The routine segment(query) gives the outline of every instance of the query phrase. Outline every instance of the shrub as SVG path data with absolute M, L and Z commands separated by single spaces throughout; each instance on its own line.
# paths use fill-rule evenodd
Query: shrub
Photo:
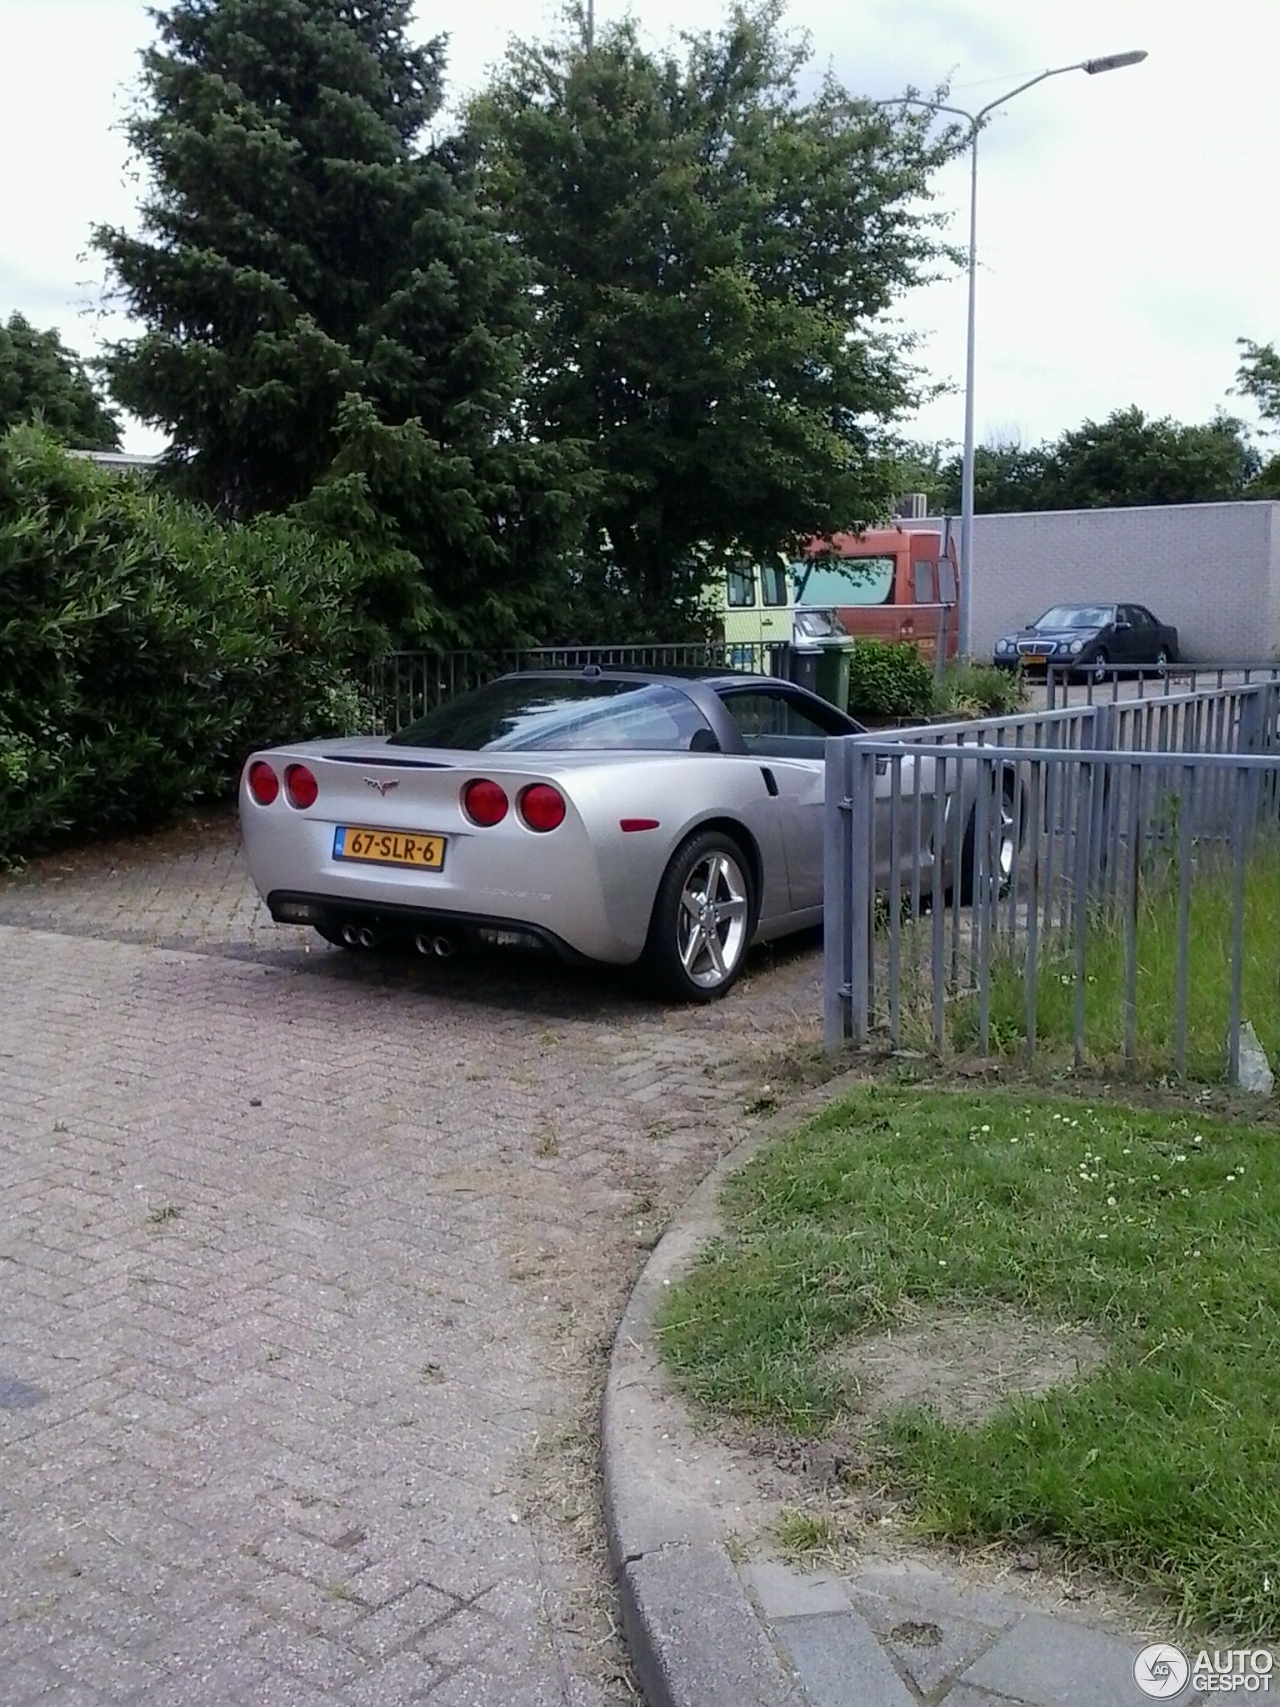
M 352 669 L 373 651 L 377 637 L 351 620 L 361 571 L 349 552 L 280 517 L 225 528 L 203 511 L 69 456 L 34 429 L 16 428 L 0 440 L 0 860 L 9 860 L 64 838 L 149 826 L 185 803 L 229 793 L 246 751 L 256 745 L 350 729 L 363 715 Z
M 948 661 L 935 696 L 935 707 L 938 711 L 964 717 L 1012 715 L 1025 703 L 1025 683 L 1020 673 L 989 665 L 978 665 L 969 659 Z
M 863 638 L 855 641 L 850 661 L 849 713 L 857 718 L 926 717 L 933 708 L 933 668 L 912 645 Z

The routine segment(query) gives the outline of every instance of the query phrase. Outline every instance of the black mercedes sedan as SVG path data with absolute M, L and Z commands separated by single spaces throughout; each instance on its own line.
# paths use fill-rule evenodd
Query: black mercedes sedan
M 993 656 L 996 666 L 1041 671 L 1052 665 L 1104 676 L 1113 666 L 1125 669 L 1149 668 L 1160 671 L 1178 660 L 1177 628 L 1162 623 L 1145 607 L 1137 604 L 1083 603 L 1053 606 L 1027 627 L 998 639 Z

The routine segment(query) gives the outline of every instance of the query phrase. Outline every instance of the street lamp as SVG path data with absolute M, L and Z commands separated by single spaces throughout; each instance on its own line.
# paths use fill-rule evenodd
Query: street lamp
M 953 113 L 968 120 L 971 160 L 970 230 L 968 262 L 968 310 L 965 393 L 965 423 L 962 471 L 960 571 L 958 593 L 957 653 L 965 657 L 971 652 L 971 598 L 970 585 L 974 499 L 974 378 L 975 354 L 976 220 L 978 137 L 983 123 L 992 112 L 1016 96 L 1051 77 L 1078 70 L 1093 75 L 1138 64 L 1148 56 L 1144 49 L 1090 59 L 1045 71 L 1010 90 L 975 113 L 950 105 L 906 96 L 875 105 L 913 105 L 940 112 Z

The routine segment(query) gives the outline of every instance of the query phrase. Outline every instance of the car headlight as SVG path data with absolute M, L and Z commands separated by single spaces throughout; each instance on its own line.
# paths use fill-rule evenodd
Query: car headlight
M 996 652 L 1000 654 L 1007 654 L 1011 649 L 1012 645 L 1011 641 L 1005 638 L 1001 638 L 996 645 Z
M 1080 639 L 1076 639 L 1070 643 L 1070 650 L 1073 654 L 1077 654 L 1082 651 L 1085 643 Z

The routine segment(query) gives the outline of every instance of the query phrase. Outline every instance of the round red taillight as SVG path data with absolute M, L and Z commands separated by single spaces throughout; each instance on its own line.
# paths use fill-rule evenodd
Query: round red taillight
M 314 775 L 306 766 L 299 764 L 291 764 L 285 770 L 285 791 L 290 804 L 299 809 L 307 809 L 315 803 L 318 795 L 318 784 Z
M 279 792 L 279 781 L 272 767 L 264 761 L 256 761 L 249 767 L 248 780 L 249 790 L 254 800 L 261 805 L 269 805 L 275 801 Z
M 566 814 L 566 805 L 563 797 L 557 789 L 547 784 L 533 784 L 524 789 L 519 798 L 520 815 L 527 826 L 534 831 L 545 832 L 553 830 L 563 822 Z
M 505 792 L 498 784 L 486 779 L 474 779 L 466 785 L 462 794 L 462 805 L 469 818 L 480 827 L 491 827 L 501 822 L 507 814 L 509 803 Z

